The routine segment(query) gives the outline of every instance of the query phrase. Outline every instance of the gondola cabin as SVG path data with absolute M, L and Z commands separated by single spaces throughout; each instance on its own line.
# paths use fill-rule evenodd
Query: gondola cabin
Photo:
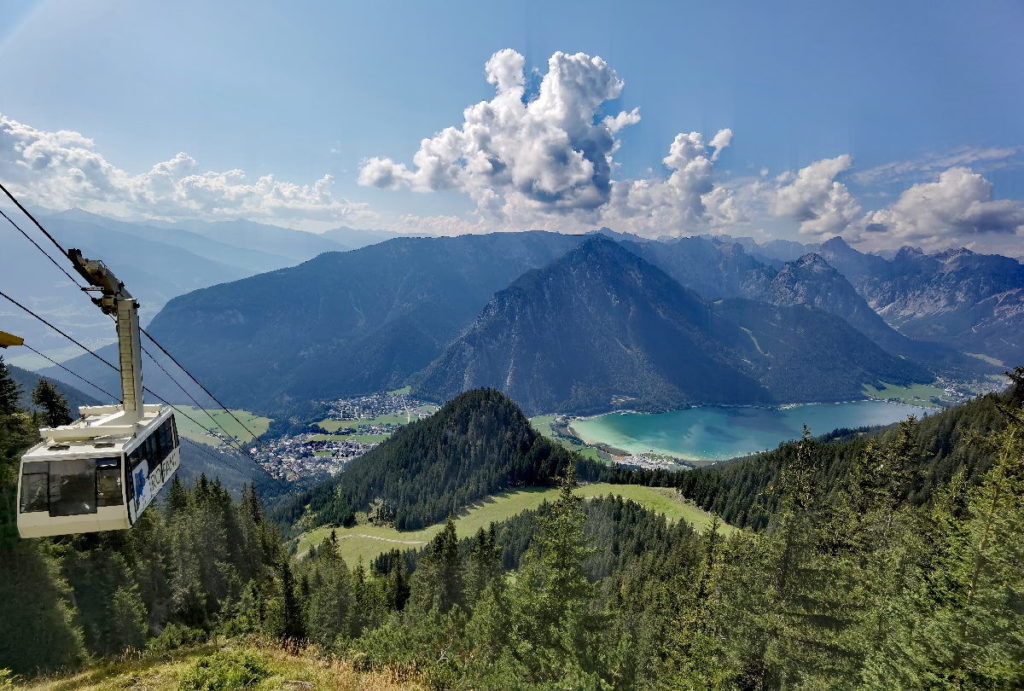
M 166 406 L 144 405 L 141 419 L 128 425 L 123 424 L 123 409 L 119 406 L 80 407 L 81 418 L 69 425 L 41 430 L 44 440 L 22 456 L 18 493 L 18 529 L 21 536 L 27 538 L 130 528 L 176 471 L 180 464 L 178 435 L 172 410 Z
M 80 407 L 80 418 L 68 425 L 39 429 L 41 442 L 22 455 L 17 500 L 17 523 L 20 536 L 29 538 L 130 528 L 180 466 L 179 443 L 172 408 L 159 405 L 144 405 L 138 303 L 102 262 L 84 258 L 78 249 L 70 249 L 67 255 L 77 270 L 100 295 L 92 300 L 105 313 L 114 317 L 116 324 L 122 399 L 120 405 Z

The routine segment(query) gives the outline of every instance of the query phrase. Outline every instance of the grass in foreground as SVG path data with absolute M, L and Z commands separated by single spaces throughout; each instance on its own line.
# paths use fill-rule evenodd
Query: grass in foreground
M 150 653 L 117 661 L 105 661 L 74 675 L 34 681 L 27 688 L 43 691 L 87 691 L 130 688 L 158 691 L 182 688 L 182 682 L 196 679 L 200 661 L 236 656 L 255 661 L 260 670 L 254 685 L 244 687 L 264 691 L 283 689 L 348 689 L 379 690 L 424 688 L 413 681 L 398 679 L 386 672 L 357 672 L 348 662 L 320 657 L 312 648 L 292 654 L 271 643 L 227 641 L 220 645 L 211 644 L 164 653 Z M 229 683 L 225 686 L 210 686 L 206 688 L 240 688 Z
M 399 531 L 393 528 L 362 524 L 347 528 L 334 528 L 339 541 L 339 551 L 350 565 L 360 558 L 368 562 L 380 554 L 394 549 L 417 548 L 422 547 L 441 531 L 444 523 L 438 523 L 417 531 Z M 674 489 L 604 483 L 581 485 L 575 492 L 585 498 L 614 495 L 633 500 L 654 512 L 664 515 L 671 521 L 686 520 L 699 530 L 705 530 L 714 518 L 711 514 L 681 498 Z M 558 488 L 531 488 L 492 496 L 464 511 L 454 519 L 458 537 L 470 537 L 480 529 L 528 510 L 535 510 L 545 501 L 553 501 L 558 495 Z M 302 554 L 328 537 L 333 528 L 325 527 L 309 531 L 298 537 L 297 552 Z M 732 532 L 736 528 L 723 524 L 723 531 Z
M 207 411 L 191 406 L 178 406 L 203 426 L 217 432 L 222 431 L 210 418 L 207 412 L 231 435 L 243 445 L 252 441 L 252 435 L 244 428 L 247 428 L 256 434 L 261 435 L 267 431 L 272 419 L 256 415 L 244 410 L 236 409 L 231 411 L 242 424 L 237 421 L 224 410 L 211 410 Z M 176 415 L 176 421 L 178 429 L 180 435 L 193 441 L 213 446 L 219 445 L 222 441 L 211 436 L 206 430 L 182 415 Z

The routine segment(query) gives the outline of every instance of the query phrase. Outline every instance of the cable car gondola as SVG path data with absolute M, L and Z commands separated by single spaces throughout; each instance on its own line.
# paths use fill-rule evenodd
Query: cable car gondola
M 42 441 L 22 455 L 18 488 L 17 523 L 20 536 L 28 538 L 130 528 L 180 466 L 179 443 L 174 414 L 169 406 L 143 404 L 140 333 L 137 302 L 102 262 L 83 258 L 77 249 L 67 252 L 79 273 L 101 294 L 92 301 L 116 319 L 122 394 L 121 405 L 79 407 L 80 418 L 68 425 L 39 429 Z

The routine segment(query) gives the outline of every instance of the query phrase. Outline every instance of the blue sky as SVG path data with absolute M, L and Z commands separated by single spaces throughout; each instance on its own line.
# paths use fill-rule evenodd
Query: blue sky
M 77 205 L 130 216 L 240 216 L 317 230 L 343 224 L 435 232 L 540 226 L 571 230 L 607 222 L 647 235 L 721 232 L 812 239 L 842 232 L 869 247 L 912 243 L 934 248 L 952 243 L 1004 250 L 1022 239 L 1024 188 L 1024 59 L 1019 48 L 1024 9 L 1020 2 L 607 3 L 157 2 L 44 0 L 36 3 L 6 3 L 0 25 L 0 114 L 13 123 L 0 143 L 0 173 L 41 206 Z M 540 198 L 525 178 L 546 165 L 514 151 L 495 155 L 512 173 L 513 182 L 456 171 L 427 183 L 412 161 L 421 141 L 448 127 L 462 128 L 464 108 L 494 98 L 495 88 L 484 79 L 484 64 L 502 48 L 522 56 L 527 101 L 536 96 L 556 52 L 599 57 L 623 86 L 594 108 L 594 121 L 639 107 L 639 121 L 610 133 L 616 143 L 596 154 L 612 164 L 609 184 L 551 183 Z M 236 207 L 147 190 L 113 194 L 102 188 L 68 191 L 68 182 L 23 172 L 40 166 L 13 159 L 24 147 L 62 129 L 93 141 L 79 145 L 112 167 L 115 187 L 184 151 L 191 161 L 176 176 L 243 170 L 249 183 L 269 174 L 279 183 L 244 193 L 283 195 L 292 201 L 268 207 L 260 200 Z M 677 134 L 703 134 L 682 156 L 679 170 L 695 161 L 707 170 L 671 185 L 664 161 Z M 386 176 L 359 176 L 371 159 L 389 160 Z M 722 129 L 732 130 L 732 143 L 718 151 L 707 144 Z M 570 133 L 566 152 L 587 149 Z M 945 211 L 922 208 L 938 197 Z M 215 184 L 231 186 L 235 178 L 219 176 Z M 640 198 L 657 186 L 657 199 Z M 312 188 L 326 174 L 331 182 Z

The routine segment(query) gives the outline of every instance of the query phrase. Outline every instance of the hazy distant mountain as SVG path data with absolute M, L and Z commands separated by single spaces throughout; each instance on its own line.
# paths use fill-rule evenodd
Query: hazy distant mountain
M 806 254 L 795 260 L 770 266 L 748 252 L 742 244 L 722 237 L 696 237 L 664 242 L 624 242 L 624 246 L 664 270 L 684 286 L 693 289 L 707 299 L 742 297 L 779 305 L 811 305 L 842 318 L 888 352 L 911 358 L 941 372 L 974 372 L 986 366 L 978 360 L 964 356 L 950 346 L 910 339 L 890 326 L 874 311 L 846 278 L 817 254 Z M 874 255 L 860 255 L 868 262 L 885 262 Z
M 1024 266 L 1014 259 L 997 255 L 977 254 L 965 249 L 952 250 L 930 255 L 906 246 L 890 260 L 858 252 L 837 237 L 822 245 L 821 254 L 848 278 L 858 291 L 889 324 L 911 338 L 944 343 L 960 350 L 994 356 L 1010 366 L 1024 362 Z
M 246 222 L 205 223 L 188 221 L 176 223 L 157 222 L 137 223 L 108 218 L 78 209 L 38 216 L 65 247 L 81 248 L 87 257 L 103 260 L 126 284 L 140 302 L 144 324 L 171 298 L 200 288 L 290 266 L 327 251 L 347 250 L 350 246 L 311 233 Z M 115 338 L 109 321 L 24 239 L 11 232 L 0 236 L 4 260 L 5 284 L 12 295 L 55 323 L 73 332 L 76 338 L 94 348 Z M 11 330 L 28 339 L 35 347 L 61 359 L 77 356 L 81 351 L 47 328 L 5 303 L 0 310 Z M 20 225 L 50 251 L 56 251 L 26 218 Z M 69 263 L 57 255 L 56 260 L 74 275 Z M 20 352 L 20 361 L 31 357 Z
M 751 403 L 772 401 L 837 400 L 861 395 L 865 382 L 930 380 L 928 373 L 883 351 L 840 319 L 808 307 L 775 307 L 743 300 L 707 303 L 656 267 L 608 239 L 595 237 L 545 268 L 528 273 L 494 297 L 470 329 L 427 369 L 416 388 L 419 394 L 442 400 L 469 389 L 487 385 L 505 391 L 530 414 L 555 411 L 596 412 L 618 406 L 657 409 L 700 403 Z
M 811 253 L 784 265 L 762 292 L 751 291 L 748 297 L 779 305 L 811 305 L 842 318 L 888 352 L 910 358 L 940 371 L 976 371 L 986 366 L 975 359 L 963 355 L 949 346 L 908 338 L 891 327 L 874 311 L 846 278 L 817 254 Z
M 106 230 L 115 231 L 148 241 L 164 243 L 187 251 L 203 258 L 233 267 L 247 274 L 263 272 L 293 264 L 291 259 L 259 250 L 245 244 L 235 245 L 217 238 L 190 231 L 180 227 L 164 224 L 133 223 L 112 219 L 76 209 L 45 217 L 44 222 L 45 226 L 60 237 L 75 224 L 86 224 L 99 231 Z
M 403 236 L 401 234 L 390 231 L 380 230 L 358 229 L 342 226 L 323 233 L 320 235 L 350 249 L 355 249 Z
M 72 218 L 49 217 L 43 222 L 66 248 L 80 248 L 86 256 L 104 261 L 140 301 L 140 312 L 144 321 L 148 321 L 172 297 L 220 282 L 234 280 L 250 274 L 252 270 L 199 255 L 180 246 L 149 237 L 143 232 L 125 232 L 120 224 Z M 7 292 L 91 347 L 110 342 L 115 338 L 112 324 L 78 289 L 23 238 L 8 231 L 3 238 L 3 283 Z M 81 352 L 58 335 L 5 302 L 0 308 L 8 330 L 23 337 L 36 348 L 70 357 Z M 33 233 L 63 267 L 77 277 L 69 262 L 63 257 L 36 231 L 26 223 L 22 228 Z
M 214 222 L 192 221 L 181 221 L 167 225 L 172 228 L 190 231 L 225 244 L 259 251 L 282 259 L 281 267 L 292 265 L 309 259 L 325 252 L 351 249 L 350 246 L 315 233 L 262 224 L 244 220 Z
M 792 261 L 813 250 L 813 246 L 789 240 L 775 239 L 763 242 L 759 242 L 749 237 L 737 237 L 721 236 L 722 240 L 732 241 L 742 246 L 747 252 L 768 265 Z
M 581 238 L 538 231 L 444 238 L 400 238 L 348 252 L 328 252 L 300 265 L 193 292 L 171 301 L 151 324 L 150 331 L 228 404 L 267 411 L 278 410 L 296 400 L 308 400 L 394 388 L 435 359 L 484 306 L 492 295 L 527 270 L 547 264 L 579 242 Z M 102 380 L 114 374 L 89 358 L 77 358 L 72 367 Z M 147 369 L 146 379 L 167 396 L 179 397 L 173 387 L 163 385 L 160 373 Z

